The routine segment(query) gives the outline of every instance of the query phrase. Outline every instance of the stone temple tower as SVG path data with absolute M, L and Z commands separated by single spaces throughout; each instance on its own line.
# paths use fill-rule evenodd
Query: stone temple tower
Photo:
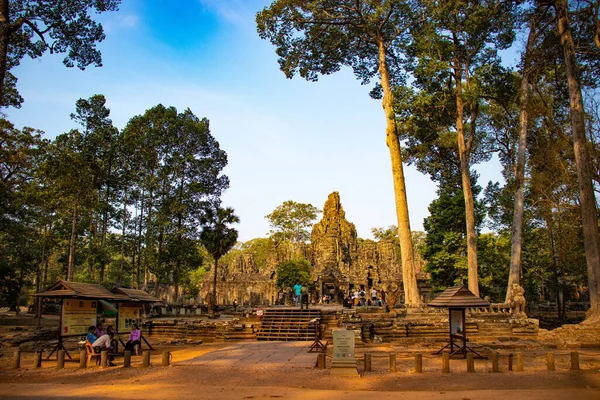
M 333 296 L 335 300 L 339 299 L 343 292 L 348 289 L 351 272 L 357 264 L 358 251 L 357 244 L 357 232 L 354 224 L 347 221 L 345 215 L 338 192 L 333 192 L 328 197 L 323 209 L 323 219 L 313 227 L 311 241 L 312 251 L 313 279 L 317 284 L 317 289 L 320 295 L 327 293 Z

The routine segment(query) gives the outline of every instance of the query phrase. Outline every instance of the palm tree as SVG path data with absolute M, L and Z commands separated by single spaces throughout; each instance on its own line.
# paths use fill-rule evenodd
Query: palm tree
M 239 217 L 234 214 L 234 208 L 222 208 L 217 205 L 214 209 L 210 209 L 206 214 L 203 220 L 203 230 L 200 237 L 202 243 L 210 254 L 214 257 L 213 291 L 212 295 L 213 303 L 213 310 L 216 314 L 217 310 L 216 297 L 216 286 L 218 262 L 236 243 L 238 236 L 238 230 L 231 228 L 227 225 L 240 222 Z

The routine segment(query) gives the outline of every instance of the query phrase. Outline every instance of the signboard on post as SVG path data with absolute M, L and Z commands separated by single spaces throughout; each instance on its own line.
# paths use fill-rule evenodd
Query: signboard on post
M 97 313 L 97 300 L 63 299 L 63 303 L 62 305 L 60 334 L 62 337 L 69 336 L 78 336 L 86 334 L 90 325 L 96 325 Z
M 358 375 L 355 356 L 355 335 L 354 331 L 350 331 L 343 329 L 333 331 L 333 350 L 332 373 L 336 375 Z
M 464 335 L 464 327 L 465 309 L 450 309 L 450 331 L 451 335 Z
M 141 327 L 141 321 L 142 305 L 120 305 L 118 313 L 118 321 L 117 332 L 121 333 L 130 331 L 134 323 Z

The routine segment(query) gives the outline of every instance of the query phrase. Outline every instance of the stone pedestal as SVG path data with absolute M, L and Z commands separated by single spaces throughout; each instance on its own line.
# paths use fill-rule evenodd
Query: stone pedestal
M 333 333 L 333 358 L 331 370 L 333 375 L 358 376 L 355 354 L 355 335 L 354 331 L 342 330 L 335 330 Z

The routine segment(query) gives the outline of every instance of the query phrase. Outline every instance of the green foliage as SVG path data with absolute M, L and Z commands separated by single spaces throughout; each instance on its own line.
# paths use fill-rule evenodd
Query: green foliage
M 429 273 L 434 290 L 442 290 L 447 287 L 466 282 L 468 276 L 466 233 L 466 225 L 464 217 L 465 207 L 462 190 L 457 184 L 453 187 L 448 186 L 441 188 L 438 192 L 439 197 L 431 202 L 429 208 L 430 216 L 424 219 L 424 229 L 428 233 L 421 248 L 421 255 L 426 260 L 425 271 Z M 476 226 L 480 226 L 483 220 L 483 208 L 481 204 L 477 204 Z M 476 193 L 480 188 L 474 186 Z
M 203 245 L 212 256 L 216 264 L 236 244 L 238 236 L 237 230 L 228 226 L 229 224 L 239 223 L 240 219 L 234 213 L 233 208 L 222 208 L 217 206 L 216 208 L 208 209 L 203 221 L 203 229 L 200 238 Z
M 372 228 L 371 231 L 373 236 L 376 241 L 382 241 L 380 240 L 398 242 L 398 229 L 396 225 L 391 225 L 386 228 Z
M 271 253 L 275 251 L 274 244 L 272 240 L 268 238 L 255 238 L 242 244 L 241 250 L 248 253 L 252 254 L 253 259 L 256 266 L 259 272 L 265 270 L 267 266 L 267 261 Z
M 477 245 L 480 276 L 480 296 L 490 296 L 492 302 L 499 303 L 504 302 L 508 277 L 508 267 L 510 264 L 511 240 L 510 235 L 506 234 L 501 235 L 497 235 L 493 233 L 487 233 L 479 236 Z
M 400 65 L 396 61 L 402 59 L 402 46 L 407 39 L 411 18 L 419 12 L 419 3 L 415 1 L 336 1 L 320 0 L 314 1 L 278 0 L 257 14 L 256 21 L 259 34 L 262 39 L 269 39 L 277 48 L 280 68 L 290 79 L 296 74 L 310 81 L 316 81 L 319 74 L 326 75 L 339 71 L 343 65 L 353 69 L 355 75 L 365 84 L 379 72 L 379 45 L 382 40 L 386 47 L 388 62 L 393 80 L 401 81 Z M 377 87 L 373 95 L 380 94 Z
M 277 287 L 281 290 L 286 290 L 291 289 L 298 281 L 301 285 L 309 287 L 312 283 L 311 276 L 310 277 L 311 265 L 306 259 L 300 258 L 302 259 L 291 260 L 280 264 L 277 268 Z
M 0 102 L 2 106 L 19 106 L 23 101 L 15 87 L 17 78 L 8 71 L 19 64 L 21 59 L 26 55 L 32 58 L 41 57 L 45 52 L 58 53 L 67 53 L 62 63 L 69 68 L 75 66 L 84 70 L 88 65 L 102 66 L 101 53 L 95 45 L 105 39 L 102 25 L 92 19 L 91 14 L 117 10 L 120 0 L 55 0 L 51 1 L 41 0 L 7 0 L 2 10 L 0 26 L 0 40 L 8 46 L 0 51 L 0 87 L 2 91 Z
M 264 217 L 269 220 L 272 228 L 271 235 L 275 240 L 288 240 L 294 243 L 302 243 L 310 240 L 310 233 L 309 229 L 313 226 L 314 222 L 321 211 L 317 208 L 310 204 L 300 203 L 288 200 L 278 207 L 271 213 Z

